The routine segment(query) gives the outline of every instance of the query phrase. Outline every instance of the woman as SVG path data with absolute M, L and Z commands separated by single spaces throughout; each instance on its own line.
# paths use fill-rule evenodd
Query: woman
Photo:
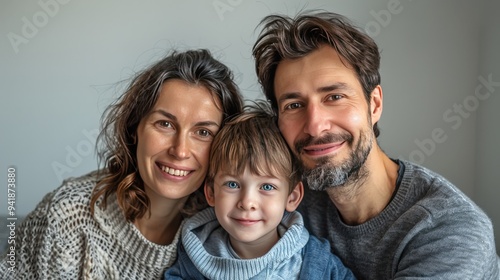
M 174 262 L 175 258 L 180 227 L 184 218 L 193 214 L 207 205 L 201 187 L 208 167 L 210 145 L 214 136 L 224 124 L 225 119 L 242 111 L 243 100 L 228 68 L 216 60 L 205 50 L 175 52 L 136 76 L 124 94 L 105 111 L 97 148 L 100 162 L 104 162 L 104 168 L 81 177 L 67 180 L 56 190 L 48 194 L 19 227 L 16 236 L 16 260 L 13 269 L 6 255 L 0 263 L 0 278 L 39 279 L 53 278 L 76 279 L 148 279 L 161 278 L 162 272 Z

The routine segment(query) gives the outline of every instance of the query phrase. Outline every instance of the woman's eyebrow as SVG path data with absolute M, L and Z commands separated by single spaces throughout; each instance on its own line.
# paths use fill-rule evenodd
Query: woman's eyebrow
M 177 121 L 176 115 L 175 117 L 173 114 L 169 113 L 166 111 L 162 109 L 157 109 L 152 111 L 151 111 L 150 115 L 156 114 L 160 114 L 166 117 L 175 121 Z
M 150 114 L 159 114 L 164 116 L 174 121 L 177 121 L 177 117 L 174 115 L 162 109 L 155 109 L 157 110 L 153 110 Z M 213 126 L 220 127 L 220 124 L 217 122 L 208 120 L 206 121 L 200 121 L 196 123 L 195 122 L 195 126 Z

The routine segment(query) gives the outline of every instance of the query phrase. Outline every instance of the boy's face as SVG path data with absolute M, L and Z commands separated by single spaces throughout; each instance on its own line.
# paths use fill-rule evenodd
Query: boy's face
M 213 189 L 205 184 L 205 193 L 209 204 L 214 207 L 217 218 L 221 225 L 229 234 L 232 247 L 241 258 L 253 258 L 261 256 L 268 252 L 279 238 L 277 228 L 283 216 L 285 210 L 294 211 L 303 197 L 303 188 L 301 183 L 289 194 L 290 187 L 287 178 L 280 176 L 275 177 L 259 176 L 252 173 L 247 166 L 242 174 L 234 175 L 218 171 L 215 177 Z

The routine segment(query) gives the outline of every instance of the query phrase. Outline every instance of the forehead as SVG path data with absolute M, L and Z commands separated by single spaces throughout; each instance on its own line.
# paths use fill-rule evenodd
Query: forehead
M 225 166 L 218 168 L 213 180 L 219 180 L 225 177 L 231 177 L 235 179 L 244 181 L 248 180 L 256 182 L 266 182 L 279 183 L 283 185 L 290 185 L 290 178 L 284 174 L 284 170 L 277 168 L 269 168 L 269 166 L 260 166 L 258 167 L 247 164 L 238 170 L 233 167 L 226 164 Z
M 275 91 L 276 95 L 287 92 L 303 91 L 302 87 L 324 87 L 331 83 L 343 83 L 353 87 L 360 86 L 357 75 L 350 65 L 346 61 L 341 59 L 337 52 L 332 47 L 324 45 L 307 55 L 303 57 L 295 59 L 284 59 L 278 64 L 275 75 Z
M 222 112 L 220 109 L 220 102 L 214 93 L 213 95 L 209 89 L 202 85 L 194 85 L 178 79 L 172 79 L 164 82 L 161 87 L 157 101 L 153 107 L 153 112 L 157 109 L 164 109 L 176 115 L 183 115 L 187 117 L 197 118 L 204 119 L 202 118 L 216 119 L 219 123 L 222 118 Z

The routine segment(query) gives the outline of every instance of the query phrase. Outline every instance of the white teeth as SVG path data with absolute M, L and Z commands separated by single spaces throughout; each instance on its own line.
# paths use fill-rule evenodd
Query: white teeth
M 181 177 L 185 176 L 189 173 L 188 171 L 178 170 L 164 166 L 163 165 L 162 170 L 165 172 L 171 175 L 177 176 L 181 176 Z

